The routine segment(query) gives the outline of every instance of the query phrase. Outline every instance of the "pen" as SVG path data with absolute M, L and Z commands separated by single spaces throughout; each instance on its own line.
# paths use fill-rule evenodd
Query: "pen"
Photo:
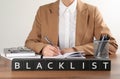
M 44 37 L 44 38 L 49 44 L 53 46 L 53 43 L 49 40 L 47 36 Z M 43 57 L 43 55 L 41 55 L 41 60 Z
M 97 55 L 98 57 L 100 54 L 104 49 L 107 42 L 103 42 L 109 40 L 111 38 L 107 35 L 103 35 L 100 39 L 101 40 L 99 44 L 97 52 L 98 52 Z
M 44 38 L 49 44 L 53 46 L 53 43 L 49 40 L 47 36 L 44 37 Z
M 111 38 L 107 35 L 105 35 L 104 38 L 104 42 L 103 42 L 101 47 L 100 52 L 103 52 L 104 48 L 105 48 L 107 43 L 109 42 L 107 41 Z
M 97 52 L 98 52 L 97 55 L 98 57 L 100 55 L 101 51 L 101 49 L 105 36 L 103 36 L 99 44 Z
M 49 40 L 47 36 L 44 37 L 44 38 L 50 45 L 54 46 L 53 42 Z M 62 54 L 60 52 L 57 53 Z M 55 47 L 58 49 L 60 48 Z

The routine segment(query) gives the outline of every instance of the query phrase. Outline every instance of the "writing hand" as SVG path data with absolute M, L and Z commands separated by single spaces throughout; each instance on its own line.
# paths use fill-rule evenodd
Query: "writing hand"
M 50 56 L 50 57 L 59 55 L 60 53 L 60 51 L 58 47 L 55 47 L 51 45 L 48 45 L 44 47 L 42 51 L 43 56 Z

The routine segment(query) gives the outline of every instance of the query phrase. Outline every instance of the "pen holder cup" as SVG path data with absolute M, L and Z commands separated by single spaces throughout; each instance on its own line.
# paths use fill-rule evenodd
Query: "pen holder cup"
M 100 59 L 108 59 L 109 57 L 109 44 L 108 40 L 103 41 L 95 40 L 94 43 L 94 57 Z

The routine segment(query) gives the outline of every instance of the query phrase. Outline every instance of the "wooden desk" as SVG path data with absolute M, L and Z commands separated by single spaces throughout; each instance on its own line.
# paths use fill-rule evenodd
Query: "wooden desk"
M 120 77 L 120 55 L 114 55 L 109 58 L 111 58 L 112 66 L 111 71 L 11 71 L 11 67 L 10 60 L 5 59 L 1 57 L 0 58 L 0 79 L 59 79 L 57 78 L 64 79 L 119 79 Z

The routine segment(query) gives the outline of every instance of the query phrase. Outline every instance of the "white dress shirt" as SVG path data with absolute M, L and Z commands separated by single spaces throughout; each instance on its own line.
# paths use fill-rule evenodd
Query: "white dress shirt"
M 74 1 L 71 5 L 67 7 L 63 4 L 62 0 L 60 0 L 59 9 L 59 43 L 60 49 L 68 48 L 75 47 L 75 41 L 76 27 L 76 15 L 77 11 L 76 8 L 77 4 L 77 0 L 74 0 Z

